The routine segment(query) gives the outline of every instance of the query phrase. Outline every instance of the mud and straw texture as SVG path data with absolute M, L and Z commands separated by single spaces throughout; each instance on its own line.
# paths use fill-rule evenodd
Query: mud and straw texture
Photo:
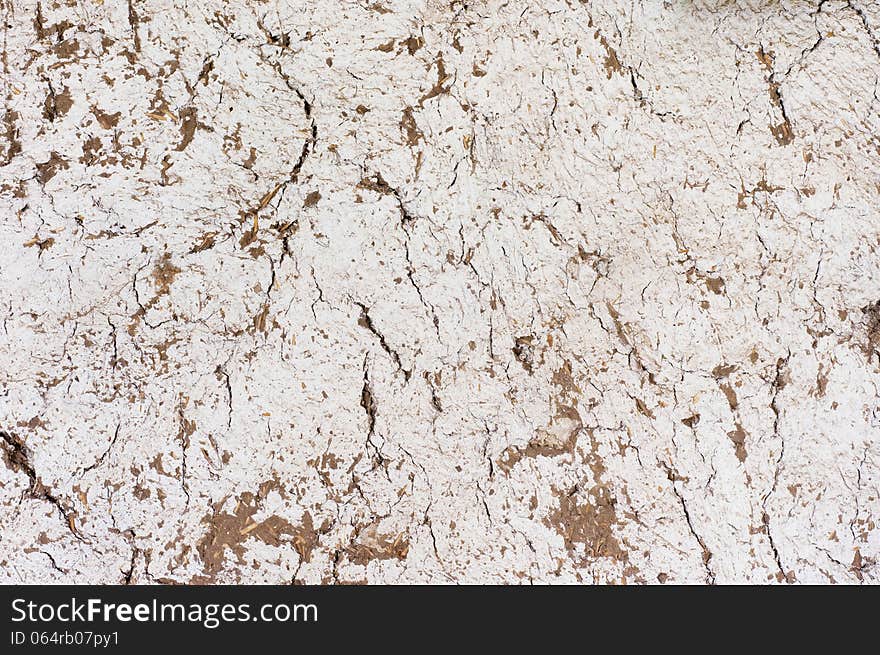
M 353 0 L 1 0 L 0 146 L 0 578 L 3 582 L 150 583 L 594 583 L 868 583 L 880 580 L 880 354 L 880 7 L 876 2 L 671 0 L 585 2 Z

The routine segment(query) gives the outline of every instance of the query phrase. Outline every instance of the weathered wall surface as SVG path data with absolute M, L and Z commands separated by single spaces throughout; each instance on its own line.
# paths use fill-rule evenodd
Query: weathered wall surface
M 846 582 L 880 581 L 880 353 L 880 7 L 876 2 L 685 0 L 631 2 L 202 0 L 3 0 L 0 158 L 0 580 L 7 582 Z

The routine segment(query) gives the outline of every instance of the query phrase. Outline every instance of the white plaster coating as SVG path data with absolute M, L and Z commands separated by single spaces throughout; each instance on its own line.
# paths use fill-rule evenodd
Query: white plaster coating
M 0 578 L 3 582 L 148 583 L 168 582 L 865 583 L 878 581 L 880 462 L 880 98 L 880 5 L 875 2 L 757 1 L 531 2 L 68 0 L 0 0 L 3 19 L 0 145 L 0 406 Z

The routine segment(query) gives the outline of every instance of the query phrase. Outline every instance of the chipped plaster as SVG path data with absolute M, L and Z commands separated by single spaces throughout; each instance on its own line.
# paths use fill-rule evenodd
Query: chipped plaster
M 745 582 L 877 582 L 880 463 L 880 183 L 880 6 L 875 2 L 717 0 L 622 2 L 360 1 L 0 0 L 3 18 L 0 151 L 0 575 L 4 582 L 148 583 Z

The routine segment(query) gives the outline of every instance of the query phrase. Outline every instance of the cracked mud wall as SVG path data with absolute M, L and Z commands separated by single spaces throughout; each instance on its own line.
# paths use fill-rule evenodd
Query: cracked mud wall
M 877 582 L 880 577 L 880 397 L 880 6 L 875 2 L 716 0 L 623 2 L 347 1 L 0 0 L 3 21 L 0 150 L 0 579 L 9 583 L 676 582 Z

